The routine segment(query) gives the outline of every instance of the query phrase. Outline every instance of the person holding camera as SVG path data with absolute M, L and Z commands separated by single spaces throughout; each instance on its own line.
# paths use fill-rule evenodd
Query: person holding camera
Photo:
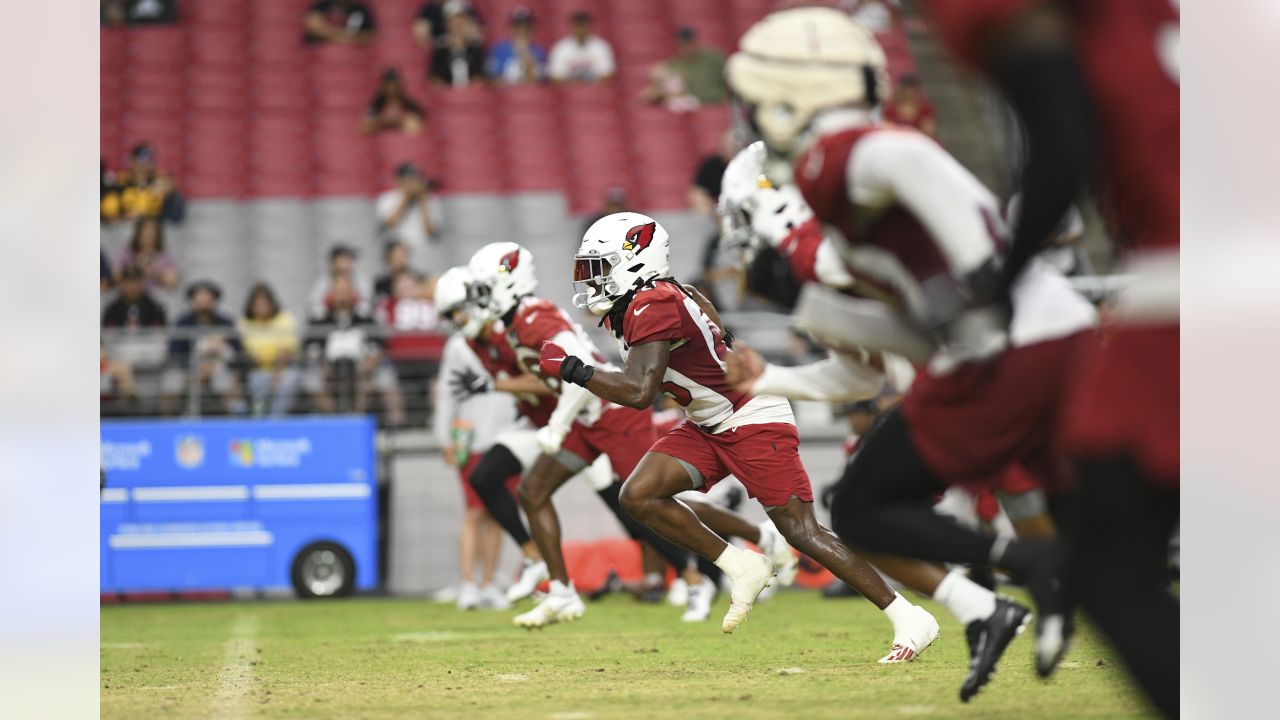
M 440 201 L 434 192 L 434 182 L 424 177 L 420 169 L 411 162 L 403 162 L 396 169 L 397 185 L 378 196 L 376 210 L 380 232 L 385 236 L 393 236 L 403 242 L 410 252 L 413 264 L 433 275 L 448 267 L 448 258 L 440 257 L 443 247 L 439 244 L 441 217 Z

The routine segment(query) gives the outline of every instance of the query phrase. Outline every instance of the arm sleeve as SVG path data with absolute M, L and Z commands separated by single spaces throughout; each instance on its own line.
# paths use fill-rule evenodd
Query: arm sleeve
M 603 39 L 599 39 L 599 53 L 602 66 L 601 71 L 602 76 L 614 75 L 616 69 L 616 65 L 614 55 L 611 47 L 609 43 Z
M 549 426 L 567 432 L 577 415 L 596 397 L 584 387 L 562 381 L 559 401 L 548 422 Z M 572 332 L 565 330 L 556 334 L 551 340 L 565 349 L 568 354 L 587 360 L 592 358 L 593 352 Z
M 846 167 L 846 182 L 849 198 L 855 205 L 880 208 L 900 203 L 921 222 L 936 241 L 953 277 L 964 277 L 984 264 L 995 253 L 998 216 L 996 199 L 978 180 L 931 139 L 915 131 L 886 130 L 869 134 L 859 142 Z
M 841 402 L 867 399 L 876 396 L 884 384 L 884 375 L 848 355 L 832 352 L 826 360 L 800 367 L 783 367 L 769 364 L 750 389 L 752 394 L 771 394 L 797 400 L 807 400 Z

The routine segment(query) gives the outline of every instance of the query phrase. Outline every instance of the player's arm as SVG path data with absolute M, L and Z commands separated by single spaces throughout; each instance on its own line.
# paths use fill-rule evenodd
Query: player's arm
M 567 381 L 561 383 L 559 399 L 546 425 L 537 431 L 537 441 L 545 453 L 553 454 L 559 450 L 564 439 L 570 431 L 575 420 L 594 398 L 591 392 L 580 384 Z M 590 351 L 574 333 L 568 330 L 561 330 L 542 345 L 539 361 L 543 371 L 550 377 L 564 377 L 558 366 L 550 370 L 545 359 L 548 355 L 559 356 L 561 363 L 565 357 L 590 357 Z M 555 348 L 549 353 L 548 347 Z
M 556 393 L 536 376 L 531 373 L 524 373 L 518 376 L 499 378 L 494 381 L 493 389 L 499 391 L 517 395 L 525 395 L 548 396 Z
M 885 382 L 884 363 L 880 353 L 869 353 L 865 358 L 843 353 L 831 352 L 826 360 L 804 366 L 786 367 L 766 363 L 758 353 L 742 344 L 726 357 L 726 378 L 737 390 L 753 394 L 770 394 L 797 400 L 840 402 L 862 400 L 878 396 Z
M 669 359 L 671 343 L 665 339 L 634 346 L 629 351 L 625 369 L 618 371 L 603 370 L 587 364 L 579 357 L 554 342 L 543 344 L 539 363 L 545 372 L 561 378 L 567 386 L 578 386 L 608 401 L 631 408 L 642 409 L 648 407 L 659 390 Z

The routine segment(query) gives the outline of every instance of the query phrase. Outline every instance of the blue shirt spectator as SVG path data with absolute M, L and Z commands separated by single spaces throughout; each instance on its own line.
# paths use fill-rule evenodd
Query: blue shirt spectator
M 504 84 L 517 84 L 539 82 L 545 75 L 547 56 L 546 50 L 532 39 L 533 35 L 534 19 L 532 14 L 527 8 L 517 7 L 511 15 L 512 38 L 497 42 L 491 49 L 487 70 L 489 75 Z

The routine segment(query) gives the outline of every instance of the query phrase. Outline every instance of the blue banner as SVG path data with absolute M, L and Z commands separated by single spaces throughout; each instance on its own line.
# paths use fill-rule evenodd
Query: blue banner
M 220 420 L 149 422 L 103 421 L 101 431 L 102 463 L 107 483 L 102 492 L 102 559 L 101 586 L 104 591 L 218 589 L 235 587 L 280 588 L 298 584 L 297 567 L 319 545 L 336 548 L 350 557 L 353 588 L 364 589 L 377 585 L 377 502 L 373 421 L 365 416 L 271 421 Z

